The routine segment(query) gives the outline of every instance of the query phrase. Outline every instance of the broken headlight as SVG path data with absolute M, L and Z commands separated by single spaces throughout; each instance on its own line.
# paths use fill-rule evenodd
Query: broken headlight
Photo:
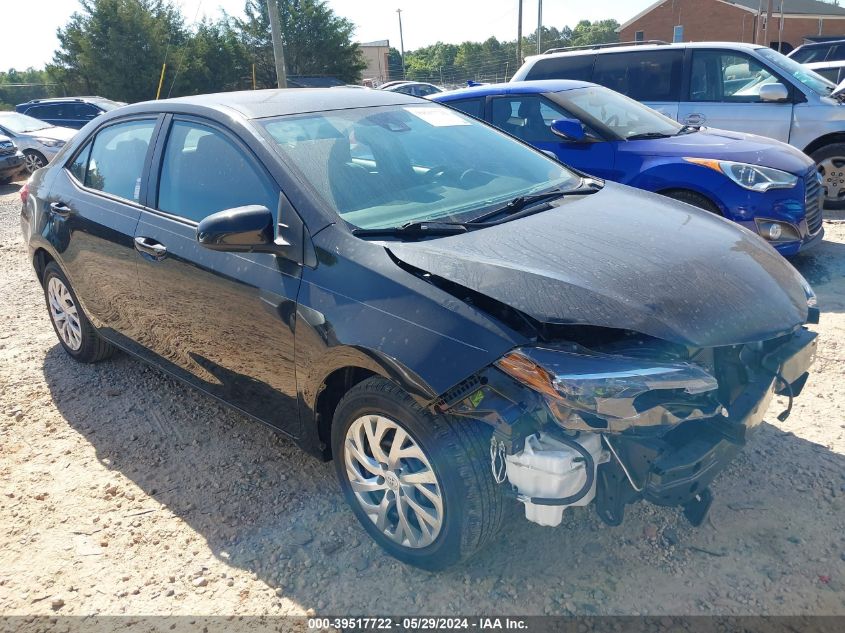
M 543 395 L 550 411 L 560 425 L 570 429 L 621 431 L 633 426 L 650 426 L 673 425 L 685 420 L 713 417 L 721 408 L 716 396 L 718 384 L 715 378 L 699 366 L 684 362 L 665 362 L 594 353 L 585 350 L 569 351 L 536 347 L 514 349 L 495 363 L 497 367 L 518 381 Z

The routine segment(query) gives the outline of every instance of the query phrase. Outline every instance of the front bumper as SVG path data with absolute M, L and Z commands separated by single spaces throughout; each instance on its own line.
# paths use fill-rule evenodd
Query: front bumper
M 708 487 L 713 480 L 744 447 L 749 432 L 760 425 L 774 394 L 797 396 L 803 388 L 816 352 L 817 335 L 802 328 L 773 351 L 761 357 L 759 371 L 721 415 L 709 419 L 684 422 L 660 437 L 640 437 L 635 434 L 622 434 L 609 440 L 614 450 L 614 459 L 597 467 L 596 509 L 601 519 L 614 526 L 622 522 L 625 504 L 642 499 L 664 506 L 689 506 L 700 501 L 703 493 L 709 497 Z
M 0 158 L 0 178 L 9 178 L 20 174 L 25 171 L 25 156 L 19 151 L 14 154 L 5 155 Z

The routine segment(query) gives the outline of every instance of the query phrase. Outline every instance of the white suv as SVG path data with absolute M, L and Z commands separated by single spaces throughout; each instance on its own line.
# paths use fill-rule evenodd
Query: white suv
M 825 203 L 828 208 L 845 208 L 845 107 L 841 97 L 833 96 L 834 84 L 806 67 L 769 48 L 751 44 L 710 42 L 672 44 L 656 43 L 628 46 L 611 45 L 573 49 L 555 49 L 527 59 L 510 81 L 542 79 L 578 79 L 600 84 L 639 100 L 684 124 L 719 128 L 768 136 L 793 145 L 811 156 L 819 166 L 825 192 Z

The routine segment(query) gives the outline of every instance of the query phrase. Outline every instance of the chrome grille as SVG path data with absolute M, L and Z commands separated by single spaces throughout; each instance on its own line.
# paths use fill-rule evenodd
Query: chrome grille
M 822 227 L 822 190 L 817 171 L 814 169 L 805 176 L 805 214 L 809 233 L 814 234 Z

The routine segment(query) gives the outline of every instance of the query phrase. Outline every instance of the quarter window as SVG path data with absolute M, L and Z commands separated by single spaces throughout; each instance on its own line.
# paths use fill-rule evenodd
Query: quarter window
M 193 122 L 175 121 L 169 133 L 162 166 L 158 197 L 158 208 L 196 222 L 217 211 L 247 205 L 263 205 L 275 214 L 278 200 L 278 192 L 256 168 L 240 148 L 223 133 L 214 128 Z
M 759 102 L 760 88 L 764 85 L 778 83 L 779 79 L 757 60 L 742 54 L 713 51 L 703 51 L 695 50 L 693 54 L 691 71 L 690 94 L 691 102 Z
M 138 202 L 140 198 L 140 188 L 144 164 L 152 135 L 156 124 L 155 120 L 136 120 L 108 126 L 97 133 L 93 141 L 79 154 L 70 167 L 71 173 L 87 187 L 131 201 Z
M 683 61 L 683 52 L 679 48 L 675 50 L 601 54 L 597 56 L 592 81 L 628 96 L 636 100 L 650 102 L 679 101 Z

